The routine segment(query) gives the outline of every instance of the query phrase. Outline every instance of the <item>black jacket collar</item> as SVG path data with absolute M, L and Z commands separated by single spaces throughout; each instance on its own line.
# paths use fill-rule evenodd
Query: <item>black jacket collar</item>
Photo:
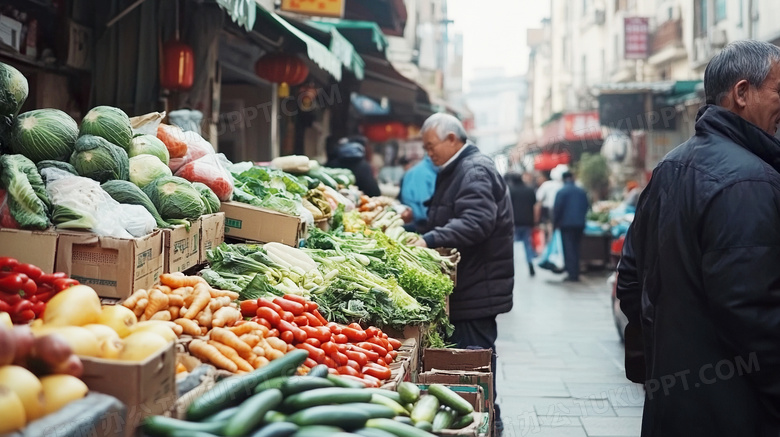
M 439 178 L 443 178 L 448 176 L 454 172 L 458 165 L 465 157 L 478 153 L 479 149 L 471 142 L 467 142 L 463 147 L 465 148 L 456 159 L 439 172 Z
M 697 133 L 715 132 L 728 138 L 744 148 L 750 151 L 780 172 L 780 141 L 758 127 L 736 114 L 722 107 L 711 105 L 706 105 L 700 109 L 697 115 L 696 128 Z

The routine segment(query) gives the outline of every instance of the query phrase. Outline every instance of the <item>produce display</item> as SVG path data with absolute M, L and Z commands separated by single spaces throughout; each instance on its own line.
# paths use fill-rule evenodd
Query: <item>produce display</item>
M 0 187 L 6 190 L 6 200 L 8 207 L 8 215 L 4 214 L 4 222 L 9 222 L 16 225 L 10 227 L 36 229 L 45 229 L 48 225 L 48 215 L 50 211 L 51 204 L 42 179 L 34 163 L 23 155 L 0 155 Z
M 38 267 L 30 264 L 22 263 L 12 257 L 0 257 L 0 311 L 9 314 L 13 324 L 23 324 L 42 316 L 47 303 L 60 291 L 79 284 L 76 280 L 68 278 L 67 274 L 61 272 L 55 273 L 45 273 Z
M 26 78 L 15 68 L 6 64 L 0 63 L 0 117 L 15 117 L 28 97 L 29 90 Z

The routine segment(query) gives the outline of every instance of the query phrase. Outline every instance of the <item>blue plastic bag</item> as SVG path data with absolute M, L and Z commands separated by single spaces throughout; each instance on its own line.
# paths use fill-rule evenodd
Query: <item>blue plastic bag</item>
M 562 273 L 564 270 L 564 262 L 562 240 L 560 230 L 555 229 L 550 240 L 539 260 L 538 266 L 543 269 L 550 270 L 556 273 Z

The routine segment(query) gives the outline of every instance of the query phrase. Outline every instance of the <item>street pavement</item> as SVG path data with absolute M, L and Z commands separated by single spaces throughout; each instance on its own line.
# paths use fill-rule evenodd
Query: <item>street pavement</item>
M 516 276 L 513 311 L 498 317 L 497 364 L 497 397 L 505 427 L 503 437 L 636 437 L 640 435 L 642 410 L 644 394 L 640 385 L 632 383 L 625 378 L 623 360 L 623 346 L 619 339 L 610 308 L 610 290 L 605 282 L 609 272 L 602 270 L 582 274 L 580 283 L 562 282 L 563 276 L 538 269 L 535 277 L 530 277 L 521 246 L 515 244 Z

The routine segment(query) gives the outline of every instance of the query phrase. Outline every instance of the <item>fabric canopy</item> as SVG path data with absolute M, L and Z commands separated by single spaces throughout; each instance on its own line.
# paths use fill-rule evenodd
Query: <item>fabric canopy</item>
M 220 7 L 227 12 L 234 22 L 249 31 L 253 28 L 256 20 L 256 12 L 257 6 L 255 0 L 216 0 Z
M 347 38 L 360 53 L 380 54 L 384 55 L 385 51 L 388 46 L 388 41 L 377 24 L 373 22 L 363 21 L 344 20 L 330 21 L 320 21 L 312 20 L 306 23 L 324 30 L 328 30 L 334 28 L 338 30 L 343 36 Z
M 294 20 L 290 20 L 289 22 L 303 32 L 316 39 L 321 43 L 328 46 L 330 50 L 342 63 L 345 68 L 353 73 L 358 80 L 364 79 L 364 61 L 358 53 L 352 43 L 337 30 L 337 28 L 330 26 L 318 26 L 310 22 L 302 22 Z

